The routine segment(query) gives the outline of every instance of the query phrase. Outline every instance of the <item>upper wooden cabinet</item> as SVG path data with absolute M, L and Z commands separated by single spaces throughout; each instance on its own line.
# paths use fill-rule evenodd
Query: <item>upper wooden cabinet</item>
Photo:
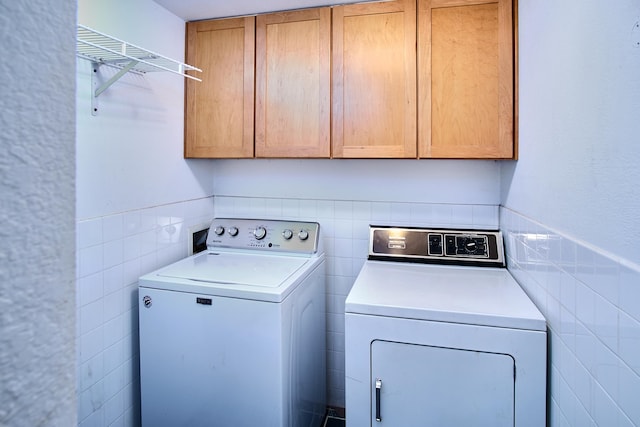
M 514 41 L 512 0 L 418 0 L 418 55 L 419 59 L 418 70 L 418 141 L 420 157 L 451 158 L 514 158 L 514 60 L 513 45 Z
M 333 7 L 332 98 L 332 137 L 333 157 L 352 158 L 416 157 L 416 0 L 398 0 L 389 2 L 367 3 Z
M 185 157 L 228 158 L 253 157 L 254 143 L 254 95 L 255 17 L 192 22 L 187 23 L 186 61 L 203 70 L 201 77 L 203 82 L 194 82 L 188 79 L 186 83 Z
M 320 8 L 280 13 L 258 15 L 256 21 L 256 76 L 255 123 L 255 157 L 330 157 L 330 84 L 331 8 Z
M 419 158 L 466 158 L 509 159 L 515 157 L 515 64 L 514 0 L 395 0 L 267 14 L 254 17 L 223 19 L 187 23 L 186 62 L 203 70 L 202 82 L 186 81 L 185 157 L 230 158 L 250 157 Z

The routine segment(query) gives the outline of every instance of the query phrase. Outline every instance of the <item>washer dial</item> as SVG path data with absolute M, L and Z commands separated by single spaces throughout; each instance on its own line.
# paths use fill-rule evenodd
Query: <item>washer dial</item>
M 283 229 L 282 235 L 285 240 L 287 240 L 291 239 L 293 235 L 293 231 L 289 229 L 285 229 L 284 231 Z
M 255 228 L 253 232 L 254 236 L 257 240 L 261 240 L 262 239 L 266 236 L 267 232 L 267 231 L 263 226 L 259 226 Z

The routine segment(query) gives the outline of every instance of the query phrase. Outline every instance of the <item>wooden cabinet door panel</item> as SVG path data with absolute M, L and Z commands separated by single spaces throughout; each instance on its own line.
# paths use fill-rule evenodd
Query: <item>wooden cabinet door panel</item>
M 333 106 L 332 135 L 333 157 L 364 158 L 405 157 L 416 158 L 416 35 L 415 0 L 399 0 L 398 1 L 340 6 L 333 8 L 332 85 Z
M 514 95 L 512 8 L 510 0 L 419 0 L 419 75 L 419 124 L 418 136 L 420 157 L 461 158 L 512 158 L 514 146 L 513 139 Z
M 330 76 L 331 14 L 330 7 L 289 12 L 259 15 L 256 22 L 256 126 L 255 135 L 256 157 L 330 157 Z
M 185 122 L 185 157 L 228 158 L 253 157 L 254 81 L 255 17 L 193 22 L 187 23 L 187 38 L 186 61 L 203 70 L 201 82 L 186 80 Z

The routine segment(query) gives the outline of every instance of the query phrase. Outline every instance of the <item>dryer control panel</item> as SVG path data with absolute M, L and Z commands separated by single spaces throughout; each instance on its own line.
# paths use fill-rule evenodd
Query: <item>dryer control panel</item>
M 251 249 L 279 252 L 287 252 L 303 254 L 313 254 L 318 252 L 319 246 L 319 224 L 315 222 L 251 219 L 227 218 L 215 218 L 211 224 L 207 239 L 207 248 L 212 251 L 216 248 Z
M 470 230 L 448 229 L 410 228 L 387 226 L 370 226 L 369 259 L 465 265 L 483 265 L 497 267 L 505 267 L 503 243 L 501 232 L 496 230 Z

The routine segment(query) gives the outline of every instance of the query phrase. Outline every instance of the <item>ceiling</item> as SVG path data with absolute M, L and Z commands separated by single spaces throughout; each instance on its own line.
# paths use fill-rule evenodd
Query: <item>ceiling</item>
M 190 21 L 214 18 L 249 15 L 267 12 L 298 9 L 356 2 L 358 0 L 244 0 L 154 0 L 155 2 L 186 21 Z

